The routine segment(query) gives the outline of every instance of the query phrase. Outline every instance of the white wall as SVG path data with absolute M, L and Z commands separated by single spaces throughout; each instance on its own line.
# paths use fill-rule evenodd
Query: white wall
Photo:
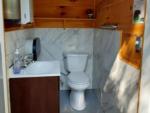
M 150 113 L 150 0 L 147 0 L 147 4 L 146 19 L 145 29 L 144 42 L 143 58 L 142 70 L 141 81 L 141 83 L 140 102 L 139 113 Z
M 5 67 L 5 59 L 4 55 L 5 57 L 4 48 L 4 34 L 3 19 L 3 13 L 2 0 L 0 0 L 0 113 L 8 113 L 8 102 L 7 98 L 8 100 L 7 95 L 7 85 L 6 80 L 7 82 L 6 78 Z
M 121 38 L 120 38 L 121 36 L 119 31 L 109 30 L 103 30 L 97 29 L 95 30 L 94 45 L 94 56 L 93 67 L 94 65 L 93 71 L 93 87 L 96 88 L 103 88 L 107 77 L 105 77 L 109 74 L 113 64 L 115 60 L 117 55 L 120 48 L 120 44 Z
M 3 78 L 2 65 L 2 60 L 1 47 L 1 43 L 0 46 L 0 113 L 4 113 L 5 109 L 4 111 L 4 91 Z

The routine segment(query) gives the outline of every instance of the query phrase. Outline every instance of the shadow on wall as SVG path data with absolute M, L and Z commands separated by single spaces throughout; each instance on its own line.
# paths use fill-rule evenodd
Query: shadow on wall
M 139 71 L 122 61 L 120 60 L 119 56 L 118 56 L 115 61 L 110 72 L 109 76 L 108 76 L 103 89 L 101 97 L 101 104 L 103 108 L 106 113 L 111 110 L 112 112 L 110 113 L 137 113 L 138 92 L 138 88 L 137 85 L 139 77 Z
M 97 89 L 97 94 L 99 98 L 101 105 L 101 109 L 102 109 L 104 113 L 136 113 L 137 111 L 137 104 L 138 100 L 137 85 L 139 77 L 139 70 L 138 70 L 131 66 L 126 63 L 119 58 L 120 48 L 120 32 L 116 31 L 106 30 L 96 30 L 94 41 L 94 69 L 93 76 L 94 74 L 93 83 L 93 87 Z

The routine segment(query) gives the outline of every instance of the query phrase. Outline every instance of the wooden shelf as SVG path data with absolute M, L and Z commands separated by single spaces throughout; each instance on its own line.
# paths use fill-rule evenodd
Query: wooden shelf
M 45 27 L 49 28 L 49 27 L 51 28 L 55 27 L 53 28 L 91 28 L 95 27 L 95 23 L 96 19 L 80 18 L 35 18 L 34 27 L 39 27 L 41 28 Z
M 27 29 L 28 28 L 33 28 L 33 24 L 32 23 L 24 25 L 18 24 L 6 24 L 5 22 L 5 32 L 17 30 Z
M 34 23 L 24 25 L 18 24 L 11 24 L 5 23 L 5 30 L 6 32 L 16 30 L 18 30 L 32 28 L 91 28 L 95 27 L 95 23 L 96 19 L 80 18 L 35 18 L 34 21 Z
M 95 21 L 96 19 L 82 18 L 45 18 L 35 17 L 35 19 L 44 20 L 74 20 L 75 21 L 79 20 L 84 21 Z

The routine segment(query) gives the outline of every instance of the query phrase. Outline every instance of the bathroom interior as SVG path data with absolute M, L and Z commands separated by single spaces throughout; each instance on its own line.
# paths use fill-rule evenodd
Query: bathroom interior
M 150 66 L 150 51 L 149 53 L 150 43 L 149 31 L 150 25 L 150 0 L 140 0 L 24 0 L 0 0 L 0 113 L 150 113 L 150 78 L 149 74 Z

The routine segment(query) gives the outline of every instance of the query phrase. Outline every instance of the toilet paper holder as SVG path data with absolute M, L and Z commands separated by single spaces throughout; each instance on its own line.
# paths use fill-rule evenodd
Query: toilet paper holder
M 30 39 L 26 41 L 25 48 L 25 52 L 26 56 L 32 56 L 33 60 L 33 61 L 37 61 L 37 60 L 39 56 L 41 51 L 41 47 L 40 38 L 33 38 L 35 39 Z

